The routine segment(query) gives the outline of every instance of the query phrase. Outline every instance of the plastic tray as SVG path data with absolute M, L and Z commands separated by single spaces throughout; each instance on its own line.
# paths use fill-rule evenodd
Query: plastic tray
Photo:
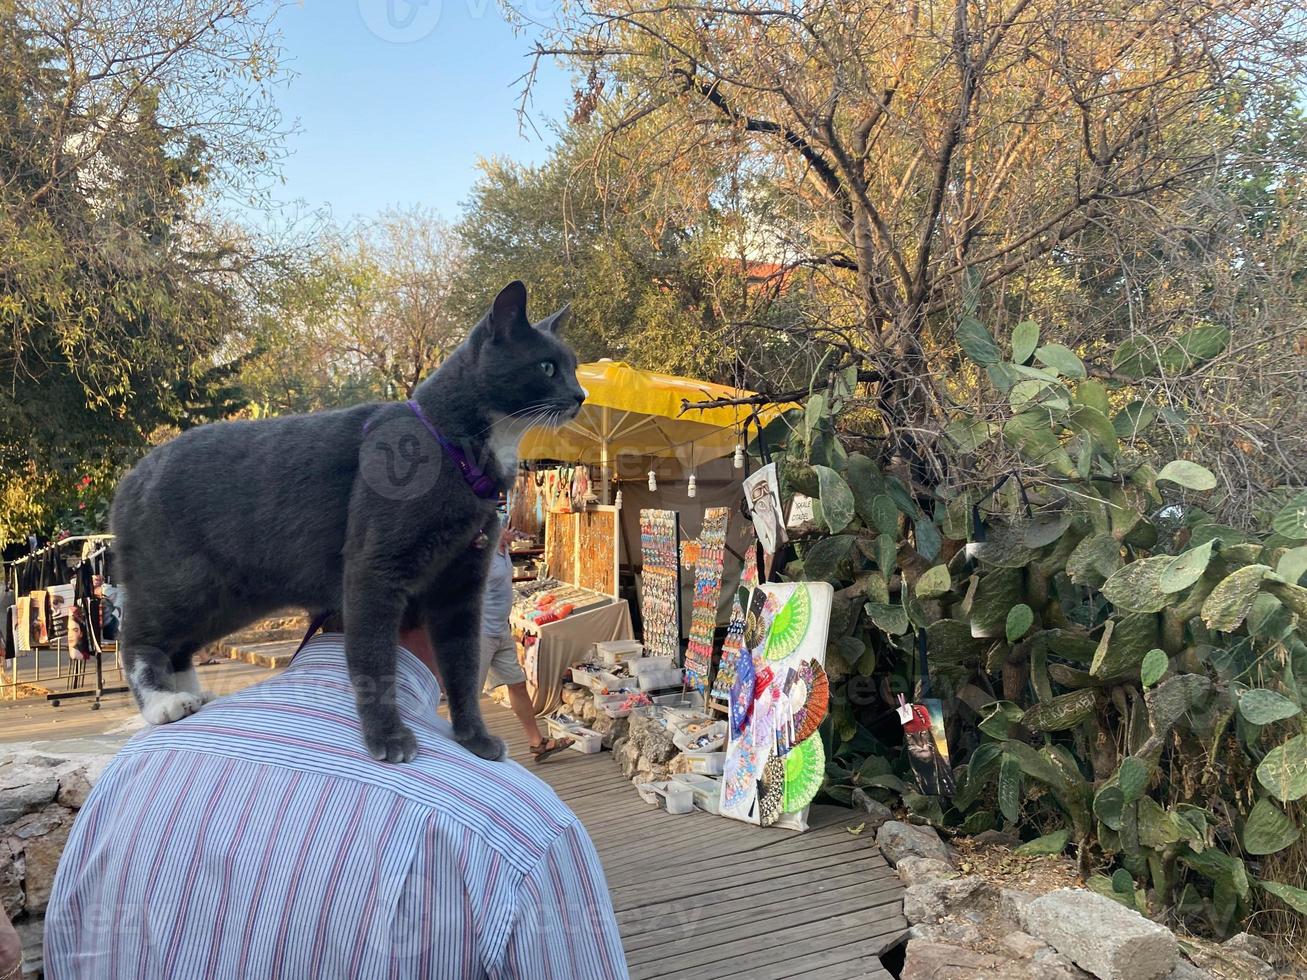
M 701 810 L 716 815 L 720 814 L 721 781 L 711 776 L 695 773 L 683 773 L 672 776 L 672 780 L 687 786 L 694 795 L 694 804 Z
M 549 730 L 550 737 L 557 738 L 569 737 L 573 739 L 573 743 L 570 748 L 583 754 L 595 754 L 602 750 L 603 736 L 599 733 L 579 725 L 575 726 L 563 724 L 549 719 L 547 723 Z
M 595 648 L 597 657 L 601 663 L 612 666 L 623 660 L 638 659 L 643 656 L 643 646 L 638 640 L 614 640 L 595 642 Z
M 714 752 L 686 752 L 684 755 L 692 773 L 707 775 L 723 775 L 726 758 L 726 751 L 716 751 Z
M 643 671 L 637 676 L 641 690 L 646 691 L 659 690 L 683 686 L 684 680 L 680 668 L 669 668 Z
M 638 676 L 647 672 L 675 669 L 675 659 L 667 656 L 650 656 L 632 660 L 632 670 Z

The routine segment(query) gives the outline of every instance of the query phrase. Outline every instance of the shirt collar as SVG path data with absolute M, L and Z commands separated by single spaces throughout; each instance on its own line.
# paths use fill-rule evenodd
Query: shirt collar
M 397 645 L 396 663 L 397 685 L 397 701 L 402 709 L 406 707 L 429 719 L 434 718 L 441 698 L 441 689 L 438 681 L 429 668 L 414 654 L 403 646 Z M 345 637 L 339 633 L 322 633 L 310 639 L 296 654 L 284 673 L 289 674 L 299 670 L 329 669 L 349 675 L 345 656 Z

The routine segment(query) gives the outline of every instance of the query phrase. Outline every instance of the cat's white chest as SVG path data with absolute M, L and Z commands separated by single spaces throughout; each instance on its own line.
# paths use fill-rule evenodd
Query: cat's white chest
M 505 477 L 512 476 L 517 470 L 519 444 L 528 427 L 519 420 L 504 418 L 493 424 L 487 446 L 489 453 L 494 460 L 500 473 Z

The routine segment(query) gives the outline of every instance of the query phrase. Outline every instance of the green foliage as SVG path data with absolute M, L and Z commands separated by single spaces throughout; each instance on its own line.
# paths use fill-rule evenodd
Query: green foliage
M 866 691 L 912 690 L 918 681 L 914 639 L 924 633 L 933 692 L 944 695 L 959 788 L 951 800 L 900 794 L 915 814 L 959 831 L 1009 824 L 1029 840 L 1024 853 L 1055 853 L 1074 845 L 1084 866 L 1096 863 L 1115 873 L 1089 879 L 1108 895 L 1142 912 L 1199 918 L 1216 934 L 1233 930 L 1263 901 L 1295 902 L 1302 879 L 1267 880 L 1255 893 L 1245 861 L 1291 852 L 1302 840 L 1296 801 L 1307 796 L 1307 737 L 1302 731 L 1307 655 L 1307 589 L 1296 583 L 1307 571 L 1307 556 L 1291 548 L 1296 510 L 1276 538 L 1223 528 L 1198 511 L 1185 526 L 1164 493 L 1212 489 L 1207 468 L 1178 459 L 1156 470 L 1136 459 L 1125 469 L 1121 434 L 1148 426 L 1154 410 L 1137 401 L 1111 416 L 1112 388 L 1080 376 L 1078 356 L 1049 343 L 1039 348 L 1032 327 L 1012 338 L 1013 363 L 995 360 L 1000 347 L 973 316 L 958 329 L 963 349 L 975 364 L 1011 372 L 1010 397 L 1018 403 L 1003 436 L 1041 476 L 1007 498 L 938 491 L 929 508 L 941 517 L 943 563 L 914 555 L 906 537 L 925 513 L 925 497 L 903 500 L 897 481 L 862 454 L 851 454 L 846 472 L 820 469 L 822 498 L 843 499 L 834 483 L 845 481 L 852 501 L 830 525 L 840 533 L 808 545 L 802 573 L 866 597 L 846 628 L 861 639 L 878 683 L 851 670 L 836 727 L 840 750 L 861 764 L 831 771 L 830 788 L 864 785 L 890 801 L 889 768 L 910 786 L 909 771 L 889 732 L 872 733 L 880 702 Z M 1177 358 L 1210 357 L 1216 332 L 1207 331 L 1160 355 L 1162 369 Z M 973 504 L 986 521 L 981 540 L 969 542 Z M 806 465 L 808 447 L 796 442 L 785 452 Z M 1039 378 L 1023 354 L 1058 373 Z M 1225 814 L 1238 814 L 1236 827 L 1221 826 Z

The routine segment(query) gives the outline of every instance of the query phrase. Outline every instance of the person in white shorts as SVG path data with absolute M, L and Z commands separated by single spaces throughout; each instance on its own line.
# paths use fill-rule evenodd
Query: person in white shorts
M 512 562 L 509 549 L 512 533 L 506 526 L 492 558 L 483 599 L 481 649 L 481 686 L 493 688 L 503 685 L 507 687 L 510 707 L 527 736 L 531 755 L 537 763 L 570 746 L 574 740 L 569 738 L 557 739 L 543 737 L 526 684 L 525 674 L 518 660 L 515 643 L 509 627 L 509 615 L 512 604 Z

